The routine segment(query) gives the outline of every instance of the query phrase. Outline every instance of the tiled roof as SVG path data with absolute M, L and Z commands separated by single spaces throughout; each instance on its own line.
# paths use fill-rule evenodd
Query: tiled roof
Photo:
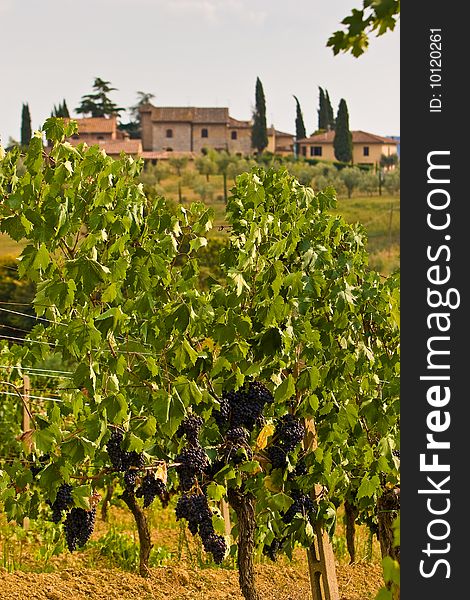
M 72 119 L 77 122 L 78 128 L 79 133 L 111 133 L 115 132 L 116 128 L 116 117 L 105 118 L 103 117 L 97 117 L 93 118 L 80 118 Z
M 253 124 L 252 121 L 245 121 L 239 120 L 229 116 L 228 125 L 231 128 L 251 128 Z
M 228 108 L 224 107 L 220 108 L 188 107 L 152 107 L 152 122 L 163 122 L 167 123 L 180 122 L 187 122 L 207 124 L 225 124 L 229 121 Z
M 273 135 L 274 132 L 277 138 L 279 136 L 282 137 L 292 137 L 293 139 L 294 135 L 293 134 L 282 132 L 271 127 L 267 129 L 268 136 L 269 135 Z
M 352 131 L 352 139 L 353 143 L 384 144 L 391 144 L 396 145 L 397 141 L 391 138 L 384 137 L 359 130 L 355 131 Z M 330 131 L 318 134 L 297 141 L 300 143 L 304 142 L 313 143 L 333 143 L 335 135 L 335 131 Z

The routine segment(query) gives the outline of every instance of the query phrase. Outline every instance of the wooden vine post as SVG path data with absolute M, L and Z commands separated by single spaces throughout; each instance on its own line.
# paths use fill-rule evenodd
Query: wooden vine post
M 28 375 L 23 375 L 23 388 L 22 417 L 22 430 L 23 434 L 27 434 L 31 428 L 30 415 L 30 404 L 29 400 L 30 392 L 30 379 Z M 28 531 L 30 523 L 29 517 L 25 516 L 23 519 L 23 529 Z M 25 441 L 25 445 L 29 443 L 29 441 Z
M 331 542 L 329 536 L 323 529 L 320 524 L 316 524 L 315 529 L 315 540 L 307 550 L 308 565 L 311 590 L 313 600 L 340 600 L 339 592 L 336 574 L 335 560 Z M 305 419 L 306 434 L 304 441 L 304 447 L 310 451 L 314 451 L 318 446 L 315 425 L 313 419 Z M 321 491 L 321 486 L 316 486 L 311 495 L 314 500 L 318 497 Z

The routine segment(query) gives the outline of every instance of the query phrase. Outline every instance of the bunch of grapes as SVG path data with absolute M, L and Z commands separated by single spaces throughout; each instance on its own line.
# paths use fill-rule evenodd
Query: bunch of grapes
M 292 504 L 287 511 L 283 514 L 282 519 L 285 524 L 290 524 L 297 513 L 307 516 L 315 509 L 315 505 L 311 498 L 302 492 L 298 490 L 292 490 L 291 495 L 293 500 Z
M 302 441 L 305 433 L 305 428 L 299 419 L 290 414 L 285 414 L 280 420 L 276 426 L 276 430 L 275 433 L 278 438 L 278 444 L 287 452 L 294 450 L 297 445 Z
M 224 441 L 223 452 L 224 458 L 227 462 L 231 460 L 234 464 L 239 464 L 244 460 L 245 456 L 241 453 L 237 452 L 241 449 L 244 449 L 244 453 L 248 459 L 251 459 L 253 454 L 249 444 L 249 434 L 247 430 L 242 427 L 234 427 L 227 430 L 224 437 L 225 443 Z
M 138 471 L 133 468 L 128 470 L 124 473 L 124 477 L 123 477 L 125 488 L 130 491 L 133 491 L 135 486 L 138 474 Z
M 83 547 L 89 539 L 93 532 L 96 514 L 96 507 L 88 511 L 74 506 L 67 515 L 64 526 L 67 546 L 70 552 L 73 552 L 78 546 Z
M 203 419 L 199 416 L 192 414 L 190 414 L 183 420 L 176 431 L 176 435 L 179 437 L 186 435 L 187 442 L 194 444 L 197 442 L 200 430 L 203 424 Z
M 178 465 L 176 468 L 182 490 L 187 491 L 193 486 L 197 477 L 202 475 L 205 472 L 209 465 L 208 459 L 207 455 L 199 443 L 194 443 L 186 445 L 177 456 L 175 460 Z
M 399 460 L 400 458 L 400 451 L 399 449 L 396 449 L 392 450 L 392 455 L 398 458 Z
M 145 465 L 143 454 L 135 452 L 134 450 L 129 452 L 123 450 L 121 446 L 123 439 L 123 433 L 117 429 L 113 429 L 110 437 L 106 445 L 106 447 L 112 466 L 115 471 L 127 471 L 132 467 L 140 469 Z
M 265 544 L 263 548 L 263 555 L 264 555 L 270 558 L 273 562 L 277 560 L 277 555 L 281 547 L 282 543 L 279 539 L 275 538 L 269 545 Z
M 148 507 L 153 501 L 155 497 L 165 498 L 166 492 L 166 488 L 165 484 L 161 479 L 157 478 L 152 474 L 148 473 L 142 479 L 140 487 L 137 489 L 136 494 L 137 497 L 143 497 L 144 501 L 143 506 Z
M 176 507 L 176 516 L 177 520 L 185 518 L 188 522 L 188 527 L 193 535 L 199 534 L 201 538 L 205 551 L 212 554 L 215 563 L 220 565 L 226 553 L 227 547 L 224 539 L 221 535 L 216 534 L 212 523 L 212 513 L 208 504 L 207 497 L 202 494 L 183 494 L 178 500 Z
M 56 524 L 60 522 L 62 518 L 63 511 L 67 511 L 69 507 L 73 504 L 72 491 L 72 486 L 63 482 L 60 486 L 57 492 L 55 501 L 52 503 L 49 502 L 52 510 L 52 515 L 51 520 Z
M 279 421 L 276 426 L 275 433 L 275 438 L 276 444 L 268 448 L 267 454 L 272 464 L 272 469 L 281 468 L 283 469 L 287 467 L 287 454 L 295 449 L 295 448 L 302 440 L 305 433 L 305 429 L 300 420 L 289 414 L 285 414 Z
M 267 451 L 268 457 L 270 459 L 273 469 L 279 468 L 283 469 L 287 467 L 287 454 L 285 450 L 278 446 L 274 445 L 269 447 Z
M 270 391 L 262 384 L 258 382 L 248 382 L 236 391 L 224 391 L 221 398 L 219 410 L 213 413 L 219 429 L 245 427 L 248 431 L 252 431 L 261 418 L 265 405 L 273 402 L 273 397 Z

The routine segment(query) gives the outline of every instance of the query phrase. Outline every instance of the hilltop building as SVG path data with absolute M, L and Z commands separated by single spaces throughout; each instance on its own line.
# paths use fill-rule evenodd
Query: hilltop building
M 359 130 L 360 131 L 352 131 L 353 153 L 353 164 L 358 165 L 379 165 L 382 155 L 389 156 L 393 154 L 397 154 L 397 140 L 380 136 Z M 304 139 L 298 140 L 299 151 L 299 155 L 308 158 L 329 161 L 336 161 L 333 144 L 335 133 L 334 131 L 327 131 L 327 132 L 316 134 Z
M 142 144 L 145 156 L 147 152 L 159 153 L 164 152 L 190 152 L 199 153 L 205 149 L 224 150 L 234 154 L 247 155 L 252 153 L 251 140 L 252 121 L 235 119 L 229 115 L 229 109 L 225 107 L 158 107 L 148 104 L 140 108 L 142 132 Z M 268 150 L 274 153 L 284 154 L 293 153 L 294 135 L 278 131 L 272 126 L 268 131 Z
M 112 116 L 108 118 L 102 117 L 72 119 L 77 122 L 78 128 L 78 134 L 76 134 L 69 140 L 72 145 L 77 145 L 84 142 L 90 145 L 98 145 L 104 149 L 107 155 L 118 158 L 122 152 L 134 156 L 140 156 L 142 153 L 142 144 L 140 139 L 130 139 L 128 134 L 118 129 L 116 116 Z

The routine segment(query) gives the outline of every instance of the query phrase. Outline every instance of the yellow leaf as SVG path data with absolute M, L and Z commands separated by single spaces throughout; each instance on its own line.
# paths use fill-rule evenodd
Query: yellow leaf
M 262 429 L 259 434 L 257 440 L 256 445 L 259 449 L 263 449 L 266 447 L 268 438 L 273 434 L 275 429 L 274 425 L 270 424 L 266 424 Z
M 164 462 L 160 464 L 159 464 L 157 468 L 155 473 L 156 477 L 157 478 L 161 480 L 166 484 L 167 482 L 167 466 L 165 462 Z
M 206 347 L 212 352 L 214 349 L 215 343 L 213 339 L 209 338 L 205 338 L 202 344 L 203 349 L 205 347 Z

